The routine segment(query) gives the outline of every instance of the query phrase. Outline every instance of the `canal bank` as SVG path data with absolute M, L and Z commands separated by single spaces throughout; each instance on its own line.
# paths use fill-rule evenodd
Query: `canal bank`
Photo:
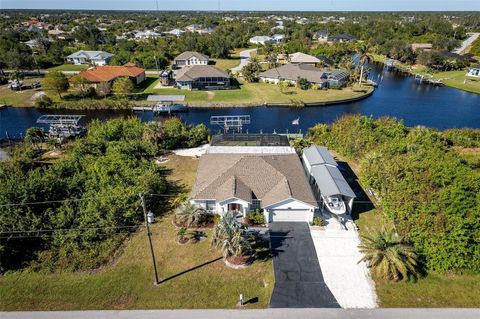
M 397 72 L 385 72 L 381 64 L 371 64 L 370 78 L 374 80 L 380 79 L 378 88 L 369 98 L 349 103 L 344 103 L 329 107 L 301 107 L 297 108 L 287 107 L 237 107 L 233 106 L 212 108 L 192 108 L 189 112 L 177 114 L 181 119 L 191 124 L 205 123 L 213 132 L 220 130 L 220 126 L 210 125 L 210 117 L 216 115 L 251 115 L 251 124 L 243 127 L 250 132 L 283 132 L 287 130 L 291 133 L 303 132 L 318 123 L 329 123 L 346 114 L 361 114 L 374 117 L 390 116 L 401 120 L 408 126 L 422 125 L 440 129 L 469 127 L 474 128 L 480 128 L 480 95 L 466 92 L 443 86 L 439 87 L 417 83 L 413 78 Z M 143 121 L 161 120 L 169 115 L 155 117 L 152 112 L 136 112 L 121 110 L 44 110 L 32 108 L 9 108 L 0 111 L 0 138 L 5 138 L 7 131 L 10 137 L 20 138 L 28 127 L 39 126 L 36 121 L 42 114 L 84 114 L 83 123 L 96 119 L 104 120 L 117 117 L 137 116 Z M 293 125 L 292 121 L 299 119 L 299 125 Z

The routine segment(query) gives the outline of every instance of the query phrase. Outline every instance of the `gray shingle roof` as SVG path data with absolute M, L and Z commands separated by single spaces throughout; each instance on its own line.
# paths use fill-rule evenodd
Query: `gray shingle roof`
M 209 57 L 203 54 L 197 52 L 191 51 L 187 51 L 182 53 L 175 58 L 175 62 L 177 60 L 187 60 L 193 57 L 197 58 L 199 60 L 208 60 L 209 58 Z
M 318 68 L 314 66 L 305 64 L 287 64 L 280 67 L 271 69 L 260 73 L 258 77 L 263 78 L 296 81 L 299 77 L 307 79 L 310 83 L 320 83 L 324 82 L 323 75 L 324 77 L 325 72 Z
M 80 50 L 66 57 L 69 58 L 77 58 L 81 57 L 86 58 L 91 60 L 94 59 L 106 59 L 114 56 L 113 54 L 103 51 L 92 51 Z
M 320 61 L 317 57 L 300 52 L 297 52 L 289 55 L 289 59 L 290 63 L 319 63 Z
M 228 74 L 227 72 L 217 68 L 210 65 L 191 65 L 184 67 L 176 73 L 175 78 L 176 81 L 191 81 L 197 78 L 204 77 L 218 77 L 229 78 Z
M 301 201 L 316 207 L 316 202 L 298 157 L 296 154 L 282 155 L 220 154 L 206 154 L 201 157 L 196 178 L 191 194 L 191 199 L 215 199 L 219 201 L 234 197 L 249 201 L 254 197 L 261 200 L 263 207 L 291 198 Z

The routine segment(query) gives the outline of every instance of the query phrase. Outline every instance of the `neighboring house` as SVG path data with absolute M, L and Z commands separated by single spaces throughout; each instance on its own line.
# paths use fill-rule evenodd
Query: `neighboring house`
M 322 201 L 322 196 L 340 196 L 346 205 L 348 214 L 352 211 L 354 198 L 357 197 L 349 185 L 346 181 L 338 168 L 338 165 L 326 147 L 312 146 L 303 150 L 302 161 L 310 183 L 312 185 L 315 196 L 319 201 Z
M 470 68 L 469 73 L 468 71 L 467 76 L 471 77 L 480 78 L 480 65 L 476 65 L 476 66 Z
M 275 41 L 272 37 L 268 36 L 255 36 L 249 39 L 249 41 L 250 43 L 255 44 L 259 44 L 264 45 L 267 43 L 274 43 Z
M 414 51 L 414 52 L 419 50 L 422 51 L 431 51 L 433 47 L 434 46 L 430 43 L 412 43 L 411 46 L 412 51 Z
M 174 60 L 173 63 L 174 68 L 181 68 L 185 66 L 194 65 L 208 65 L 209 61 L 209 57 L 203 54 L 196 52 L 190 51 L 186 51 L 177 56 Z
M 326 67 L 331 67 L 335 65 L 335 62 L 331 59 L 328 57 L 324 55 L 321 55 L 317 57 L 322 65 Z
M 67 62 L 78 65 L 90 63 L 94 65 L 100 66 L 107 65 L 111 59 L 114 55 L 110 53 L 102 51 L 88 51 L 80 50 L 66 57 Z
M 216 214 L 223 214 L 229 212 L 233 212 L 245 217 L 249 211 L 263 208 L 266 222 L 284 221 L 309 222 L 313 220 L 314 213 L 318 206 L 297 154 L 219 154 L 205 154 L 200 159 L 195 182 L 190 197 L 191 202 Z M 237 147 L 229 147 L 233 150 Z
M 322 88 L 338 88 L 343 86 L 348 82 L 349 76 L 347 72 L 335 70 L 333 71 L 322 70 L 312 65 L 306 64 L 288 64 L 268 70 L 259 74 L 259 78 L 264 82 L 277 84 L 281 81 L 288 81 L 295 84 L 299 78 L 303 78 L 312 84 L 318 84 Z
M 275 34 L 272 36 L 273 42 L 278 43 L 282 42 L 285 38 L 285 35 L 283 34 Z
M 474 55 L 470 53 L 464 54 L 460 54 L 448 51 L 443 50 L 438 52 L 440 56 L 450 60 L 458 60 L 471 62 L 475 62 L 477 61 L 474 57 Z
M 123 77 L 127 77 L 131 79 L 133 83 L 137 85 L 144 81 L 146 77 L 145 74 L 145 70 L 136 66 L 132 64 L 127 64 L 123 66 L 99 66 L 93 67 L 79 73 L 80 76 L 89 81 L 96 90 L 104 93 L 108 93 L 111 91 L 111 87 L 114 81 L 118 78 Z
M 356 39 L 356 37 L 348 34 L 338 34 L 340 35 L 328 36 L 327 41 L 334 42 L 338 42 L 342 43 L 355 41 Z
M 61 40 L 65 40 L 70 37 L 69 34 L 62 30 L 56 29 L 52 30 L 49 30 L 48 33 L 49 36 L 54 37 Z
M 308 64 L 315 65 L 321 61 L 317 58 L 317 57 L 300 52 L 296 52 L 296 53 L 289 54 L 288 57 L 287 62 L 293 64 Z
M 164 33 L 167 33 L 165 34 L 173 35 L 179 37 L 183 32 L 184 34 L 184 31 L 179 29 L 173 29 Z
M 313 35 L 313 39 L 318 40 L 316 41 L 323 42 L 328 41 L 328 34 L 329 36 L 328 30 L 317 30 Z
M 227 72 L 210 65 L 188 65 L 177 71 L 175 75 L 175 80 L 177 88 L 190 90 L 197 89 L 230 89 L 230 79 Z
M 146 39 L 153 39 L 162 37 L 162 35 L 161 34 L 150 30 L 145 30 L 147 31 L 140 31 L 135 34 L 135 39 L 141 40 Z

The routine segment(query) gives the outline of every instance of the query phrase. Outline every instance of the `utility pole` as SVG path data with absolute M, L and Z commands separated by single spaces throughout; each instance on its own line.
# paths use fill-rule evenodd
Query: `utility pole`
M 151 235 L 147 218 L 147 212 L 145 200 L 143 195 L 140 192 L 139 196 L 141 201 L 142 207 L 144 213 L 144 217 L 148 240 L 152 259 L 154 271 L 155 278 L 154 285 L 158 285 L 160 283 L 159 280 L 156 264 L 156 261 L 152 242 L 151 237 Z

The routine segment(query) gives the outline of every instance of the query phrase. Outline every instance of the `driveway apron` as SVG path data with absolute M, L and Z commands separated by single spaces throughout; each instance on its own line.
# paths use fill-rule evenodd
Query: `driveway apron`
M 340 307 L 335 298 L 325 283 L 323 277 L 312 238 L 310 232 L 308 224 L 300 222 L 276 222 L 270 224 L 270 236 L 271 246 L 275 276 L 275 284 L 270 303 L 270 308 L 336 308 Z

